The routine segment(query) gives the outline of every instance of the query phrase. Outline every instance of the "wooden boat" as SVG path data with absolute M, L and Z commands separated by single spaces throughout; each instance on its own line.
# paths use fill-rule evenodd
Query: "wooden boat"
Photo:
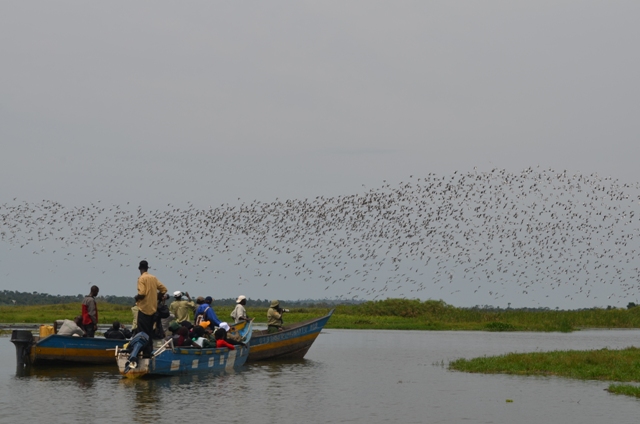
M 333 313 L 333 308 L 326 316 L 311 320 L 285 326 L 282 331 L 275 333 L 268 333 L 267 330 L 255 331 L 254 330 L 249 344 L 250 348 L 248 362 L 276 359 L 299 359 L 303 358 Z
M 11 340 L 16 345 L 17 363 L 24 366 L 39 365 L 50 363 L 85 364 L 114 364 L 114 352 L 117 347 L 122 347 L 127 340 L 121 340 L 101 338 L 88 338 L 58 335 L 54 334 L 43 338 L 35 337 L 27 330 L 13 330 Z
M 229 371 L 242 366 L 246 362 L 249 351 L 249 347 L 237 346 L 235 350 L 230 350 L 226 348 L 175 348 L 171 346 L 150 358 L 139 358 L 135 368 L 127 369 L 129 361 L 129 355 L 125 353 L 119 353 L 117 360 L 120 373 L 128 378 L 137 378 L 147 375 L 176 375 L 206 371 Z
M 227 348 L 209 348 L 173 347 L 173 339 L 170 339 L 152 353 L 150 358 L 138 357 L 135 366 L 130 361 L 130 353 L 116 351 L 116 359 L 120 373 L 127 378 L 138 378 L 143 376 L 164 375 L 176 375 L 207 371 L 231 371 L 242 366 L 246 362 L 249 352 L 249 348 L 241 345 L 236 345 L 234 351 Z M 250 322 L 239 331 L 245 341 L 249 341 L 252 333 L 252 326 Z
M 17 364 L 21 366 L 42 365 L 54 363 L 65 364 L 90 364 L 115 365 L 114 355 L 116 348 L 121 349 L 127 340 L 109 339 L 99 337 L 89 338 L 66 336 L 55 334 L 44 337 L 33 336 L 32 332 L 28 330 L 12 330 L 11 342 L 16 346 Z M 237 332 L 242 330 L 246 324 L 240 323 L 234 326 Z

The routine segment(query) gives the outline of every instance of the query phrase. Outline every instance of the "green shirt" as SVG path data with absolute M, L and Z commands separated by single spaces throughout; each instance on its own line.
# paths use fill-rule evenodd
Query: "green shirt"
M 194 301 L 179 300 L 181 301 L 174 301 L 171 303 L 169 308 L 171 313 L 174 315 L 177 322 L 190 321 L 190 312 L 195 312 L 196 307 Z
M 277 326 L 281 326 L 283 325 L 282 314 L 278 312 L 275 308 L 269 308 L 267 315 L 267 325 Z

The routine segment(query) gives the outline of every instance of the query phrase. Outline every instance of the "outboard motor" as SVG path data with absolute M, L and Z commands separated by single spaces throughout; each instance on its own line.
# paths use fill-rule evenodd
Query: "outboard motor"
M 16 349 L 16 353 L 17 363 L 18 367 L 22 367 L 30 365 L 30 350 L 33 343 L 33 336 L 31 331 L 23 330 L 12 330 L 11 341 L 15 345 Z

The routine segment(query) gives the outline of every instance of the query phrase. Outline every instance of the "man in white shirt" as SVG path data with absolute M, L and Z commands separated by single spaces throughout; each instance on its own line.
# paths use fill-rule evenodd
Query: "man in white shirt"
M 236 301 L 236 307 L 230 315 L 235 320 L 235 324 L 241 321 L 248 321 L 249 319 L 247 315 L 245 307 L 247 300 L 246 296 L 240 295 Z

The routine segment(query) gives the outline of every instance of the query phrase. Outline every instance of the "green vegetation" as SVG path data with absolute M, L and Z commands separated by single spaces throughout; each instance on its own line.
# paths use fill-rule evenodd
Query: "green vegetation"
M 567 332 L 585 328 L 640 328 L 640 308 L 622 309 L 609 308 L 605 309 L 597 308 L 571 311 L 540 309 L 531 310 L 519 309 L 458 308 L 441 301 L 430 300 L 424 301 L 400 299 L 385 300 L 335 306 L 335 312 L 326 328 L 359 329 L 447 330 L 502 331 L 546 331 Z M 70 319 L 81 312 L 80 302 L 52 305 L 24 306 L 0 306 L 0 323 L 48 323 L 58 319 Z M 99 318 L 100 324 L 109 324 L 116 320 L 127 323 L 132 321 L 130 305 L 116 305 L 107 303 L 98 297 Z M 302 321 L 325 315 L 330 309 L 330 305 L 320 305 L 299 307 L 282 301 L 283 307 L 287 307 L 292 311 L 284 315 L 285 323 Z M 256 322 L 262 323 L 266 321 L 267 307 L 247 305 L 249 315 L 256 318 Z M 215 306 L 216 314 L 223 320 L 230 319 L 229 315 L 235 303 L 231 299 L 226 306 Z
M 621 350 L 611 350 L 607 349 L 584 351 L 562 351 L 523 353 L 510 353 L 505 355 L 470 359 L 460 359 L 449 363 L 449 369 L 474 373 L 505 374 L 535 376 L 555 376 L 587 380 L 613 381 L 624 382 L 640 382 L 640 349 L 635 347 L 629 347 Z M 612 393 L 640 397 L 640 387 L 628 384 L 611 384 L 607 390 Z
M 0 322 L 7 323 L 52 323 L 56 320 L 61 319 L 72 319 L 76 316 L 81 314 L 81 302 L 72 303 L 49 305 L 19 306 L 0 306 Z M 132 319 L 131 306 L 115 305 L 98 301 L 99 323 L 104 324 L 110 324 L 116 320 L 122 321 L 124 323 L 131 323 Z
M 613 384 L 608 387 L 609 393 L 620 394 L 640 398 L 640 387 L 627 384 Z
M 597 380 L 627 382 L 640 381 L 640 349 L 632 347 L 621 350 L 611 350 L 607 349 L 584 351 L 562 351 L 523 353 L 511 353 L 499 356 L 456 360 L 449 364 L 450 369 L 475 373 L 498 373 L 520 375 L 560 376 L 585 380 Z
M 449 305 L 442 301 L 429 300 L 425 301 L 398 299 L 388 299 L 383 301 L 367 302 L 356 305 L 338 305 L 334 316 L 327 325 L 333 328 L 356 328 L 443 330 L 514 331 L 547 331 L 568 332 L 583 328 L 640 328 L 640 308 L 624 309 L 605 309 L 597 308 L 571 311 L 540 309 L 531 310 L 523 309 L 459 308 Z

